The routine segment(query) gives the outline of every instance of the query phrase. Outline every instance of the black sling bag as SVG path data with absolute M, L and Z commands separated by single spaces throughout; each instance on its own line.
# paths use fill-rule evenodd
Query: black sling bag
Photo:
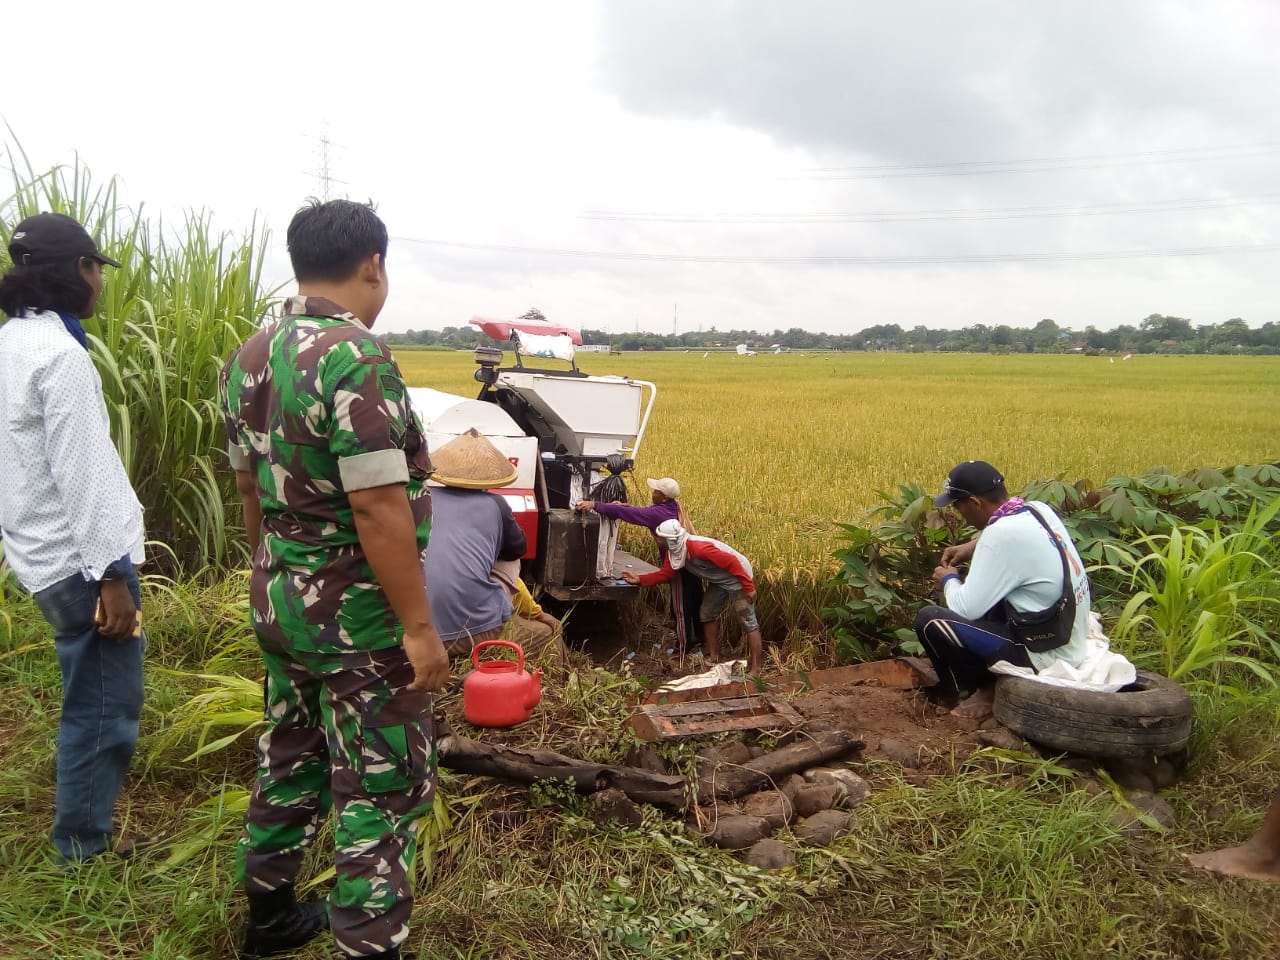
M 1076 607 L 1065 548 L 1037 510 L 1028 506 L 1030 512 L 1046 531 L 1057 549 L 1061 560 L 1063 579 L 1063 591 L 1061 597 L 1051 606 L 1041 611 L 1019 612 L 1005 599 L 1004 604 L 1006 617 L 1011 629 L 1011 640 L 1033 652 L 1045 652 L 1064 645 L 1069 641 L 1074 626 Z

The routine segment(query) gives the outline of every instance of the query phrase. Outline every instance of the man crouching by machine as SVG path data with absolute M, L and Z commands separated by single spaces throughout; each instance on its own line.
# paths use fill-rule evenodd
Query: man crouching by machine
M 1084 565 L 1061 520 L 1049 505 L 1008 495 L 1003 475 L 986 461 L 966 461 L 951 469 L 942 492 L 933 500 L 939 509 L 951 506 L 980 534 L 971 541 L 946 548 L 932 578 L 945 597 L 946 606 L 927 606 L 918 614 L 914 628 L 939 676 L 939 692 L 950 697 L 971 694 L 952 714 L 981 721 L 992 714 L 995 676 L 991 669 L 1002 663 L 1038 672 L 1060 659 L 1078 667 L 1088 656 L 1090 588 Z M 957 566 L 969 563 L 969 575 L 963 580 Z

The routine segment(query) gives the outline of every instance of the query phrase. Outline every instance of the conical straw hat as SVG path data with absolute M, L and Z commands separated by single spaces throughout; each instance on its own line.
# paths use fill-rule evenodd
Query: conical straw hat
M 486 489 L 507 486 L 517 479 L 517 469 L 490 441 L 473 427 L 430 453 L 434 469 L 432 479 L 445 486 L 466 489 Z

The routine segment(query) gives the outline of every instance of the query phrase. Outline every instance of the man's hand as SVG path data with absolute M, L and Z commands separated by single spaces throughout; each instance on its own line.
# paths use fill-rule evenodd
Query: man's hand
M 941 588 L 945 579 L 949 576 L 959 576 L 959 572 L 954 566 L 946 565 L 938 565 L 933 572 L 933 579 L 935 587 Z
M 623 571 L 621 575 L 625 581 L 631 584 L 638 584 L 638 577 L 633 571 Z
M 550 627 L 555 631 L 560 630 L 562 626 L 560 621 L 552 614 L 543 611 L 536 619 Z
M 448 657 L 431 617 L 428 595 L 417 547 L 413 515 L 403 485 L 392 484 L 347 493 L 352 506 L 354 523 L 364 553 L 396 616 L 404 626 L 403 647 L 416 675 L 410 689 L 429 691 L 442 689 L 448 679 L 449 669 Z
M 406 629 L 403 638 L 404 649 L 414 671 L 414 680 L 410 685 L 410 689 L 428 692 L 440 692 L 449 680 L 450 667 L 448 655 L 440 638 L 433 626 L 424 629 L 412 630 Z
M 755 589 L 750 591 L 744 591 L 744 595 L 748 601 L 754 604 L 756 600 L 757 595 Z
M 587 499 L 579 501 L 575 506 L 574 509 L 578 511 L 583 511 L 594 510 L 596 501 Z
M 105 636 L 121 641 L 128 639 L 134 634 L 137 623 L 137 609 L 125 580 L 111 580 L 101 582 L 98 610 L 95 618 L 99 632 Z
M 947 547 L 943 552 L 941 558 L 941 566 L 956 567 L 963 563 L 968 563 L 971 559 L 978 542 L 977 538 L 967 542 Z

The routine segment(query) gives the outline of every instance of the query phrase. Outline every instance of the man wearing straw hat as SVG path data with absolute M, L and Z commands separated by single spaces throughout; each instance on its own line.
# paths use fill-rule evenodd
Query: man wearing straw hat
M 504 499 L 487 491 L 512 484 L 518 475 L 515 467 L 488 439 L 473 428 L 433 450 L 433 510 L 432 536 L 422 561 L 434 620 L 450 657 L 468 657 L 476 644 L 500 637 L 513 615 L 512 598 L 501 577 L 494 577 L 495 564 L 518 561 L 527 549 L 527 540 Z M 538 631 L 524 635 L 530 658 L 548 650 L 557 662 L 565 662 L 564 643 L 554 631 Z

